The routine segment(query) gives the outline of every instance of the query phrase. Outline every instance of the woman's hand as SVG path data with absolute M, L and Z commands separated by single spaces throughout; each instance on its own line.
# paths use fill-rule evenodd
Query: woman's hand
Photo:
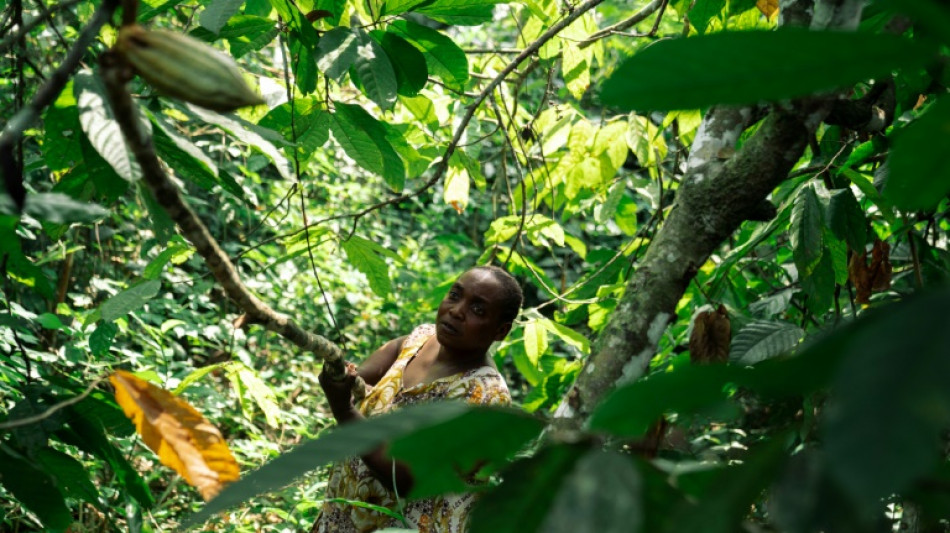
M 352 401 L 352 392 L 356 378 L 358 375 L 356 366 L 351 363 L 345 363 L 345 371 L 343 379 L 339 380 L 331 378 L 325 365 L 318 379 L 330 406 L 332 413 L 340 424 L 360 416 Z

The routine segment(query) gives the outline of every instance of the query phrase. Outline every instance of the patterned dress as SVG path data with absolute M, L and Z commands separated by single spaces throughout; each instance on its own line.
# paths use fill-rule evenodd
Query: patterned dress
M 367 417 L 379 415 L 400 407 L 445 399 L 457 399 L 480 405 L 509 405 L 511 397 L 504 379 L 495 368 L 481 367 L 426 383 L 421 383 L 407 389 L 403 387 L 403 371 L 427 340 L 435 334 L 435 325 L 427 324 L 418 327 L 407 337 L 396 360 L 387 372 L 369 392 L 358 408 Z M 477 496 L 469 493 L 448 495 L 406 502 L 403 512 L 408 522 L 422 533 L 460 533 L 466 530 L 466 521 Z M 360 501 L 397 510 L 398 506 L 395 495 L 378 481 L 360 458 L 354 457 L 331 467 L 326 499 L 341 498 Z M 326 502 L 313 528 L 311 533 L 366 533 L 389 527 L 405 527 L 399 520 L 373 510 L 342 503 Z

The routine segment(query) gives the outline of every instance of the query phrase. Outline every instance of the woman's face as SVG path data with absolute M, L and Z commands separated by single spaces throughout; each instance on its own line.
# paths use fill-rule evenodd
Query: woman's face
M 503 285 L 490 272 L 479 270 L 472 270 L 463 274 L 451 287 L 448 293 L 439 306 L 437 316 L 437 339 L 442 346 L 455 350 L 484 353 L 494 341 L 504 339 L 511 327 L 511 323 L 502 321 L 502 303 L 504 295 Z

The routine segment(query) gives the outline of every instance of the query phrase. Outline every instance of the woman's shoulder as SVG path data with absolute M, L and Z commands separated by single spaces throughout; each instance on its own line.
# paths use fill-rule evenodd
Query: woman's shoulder
M 418 348 L 436 333 L 435 324 L 423 324 L 414 328 L 410 334 L 405 339 L 402 346 L 404 352 L 412 348 Z

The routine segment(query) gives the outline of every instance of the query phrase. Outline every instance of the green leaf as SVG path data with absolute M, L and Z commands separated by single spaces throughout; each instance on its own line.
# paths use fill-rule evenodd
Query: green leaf
M 381 15 L 397 15 L 409 11 L 418 6 L 433 1 L 431 0 L 384 0 L 381 9 Z
M 264 414 L 266 422 L 269 426 L 275 428 L 279 427 L 282 416 L 281 410 L 276 401 L 276 394 L 272 388 L 263 381 L 255 370 L 242 363 L 237 366 L 237 371 L 243 384 L 247 391 Z
M 189 112 L 209 123 L 220 127 L 242 142 L 256 149 L 267 157 L 274 165 L 281 177 L 288 180 L 293 180 L 294 176 L 291 165 L 287 159 L 273 143 L 283 141 L 282 137 L 276 132 L 263 128 L 232 115 L 223 115 L 189 104 L 187 108 Z
M 379 296 L 385 298 L 392 292 L 392 288 L 387 265 L 380 253 L 380 246 L 375 243 L 354 235 L 341 243 L 349 261 L 354 266 L 367 277 L 371 289 Z
M 791 214 L 791 224 L 789 230 L 789 236 L 795 262 L 799 272 L 799 277 L 803 280 L 812 274 L 822 256 L 823 248 L 823 232 L 822 213 L 823 209 L 813 186 L 805 186 L 800 190 L 793 207 Z
M 425 56 L 419 50 L 397 34 L 388 31 L 384 32 L 375 30 L 369 33 L 382 47 L 390 61 L 396 77 L 398 94 L 404 96 L 416 96 L 428 81 L 428 73 Z
M 216 34 L 225 26 L 229 19 L 239 11 L 245 0 L 212 0 L 201 12 L 199 16 L 199 22 L 201 26 Z
M 833 303 L 835 282 L 836 276 L 832 254 L 826 251 L 811 272 L 806 275 L 799 272 L 799 279 L 802 289 L 807 297 L 806 305 L 811 312 L 818 314 L 825 313 Z
M 62 495 L 57 489 L 55 481 L 50 474 L 31 463 L 24 457 L 5 446 L 0 445 L 0 482 L 18 501 L 35 514 L 46 527 L 54 531 L 65 531 L 70 525 L 72 521 L 71 513 L 66 505 Z
M 318 70 L 314 56 L 315 50 L 307 41 L 300 39 L 296 33 L 293 33 L 289 39 L 291 54 L 291 65 L 295 80 L 295 84 L 300 90 L 303 95 L 312 94 L 316 89 L 317 78 Z
M 706 34 L 710 20 L 721 15 L 726 6 L 726 0 L 697 0 L 689 12 L 689 23 L 694 26 L 700 34 Z
M 463 50 L 448 37 L 437 31 L 408 20 L 396 20 L 390 27 L 390 31 L 401 36 L 423 53 L 428 67 L 428 72 L 442 80 L 449 88 L 459 91 L 463 90 L 469 78 L 467 58 Z
M 63 441 L 104 460 L 109 464 L 125 491 L 144 507 L 151 507 L 153 499 L 147 485 L 128 461 L 110 442 L 106 437 L 103 431 L 105 425 L 96 415 L 97 411 L 88 409 L 77 409 L 75 405 L 66 409 L 68 420 L 69 429 L 60 430 L 57 434 Z
M 524 327 L 524 336 L 525 352 L 531 364 L 536 367 L 541 356 L 547 352 L 548 344 L 547 331 L 545 327 L 536 320 L 530 320 Z
M 543 422 L 518 410 L 510 409 L 485 408 L 465 413 L 450 420 L 423 428 L 392 442 L 389 452 L 395 458 L 406 462 L 413 473 L 414 483 L 410 496 L 414 498 L 422 498 L 452 492 L 464 491 L 468 485 L 463 477 L 470 474 L 483 465 L 498 466 L 517 452 L 530 440 L 536 438 L 544 427 Z M 484 435 L 491 433 L 492 439 L 483 439 Z M 479 442 L 479 446 L 472 446 L 472 442 Z M 432 446 L 435 441 L 440 444 Z
M 89 348 L 93 355 L 97 357 L 104 357 L 108 352 L 112 345 L 119 328 L 111 321 L 103 321 L 98 325 L 89 338 Z
M 357 58 L 360 41 L 358 33 L 350 28 L 336 27 L 327 32 L 321 39 L 316 51 L 316 63 L 318 69 L 331 79 L 338 80 L 343 77 Z
M 640 530 L 644 516 L 642 486 L 639 473 L 630 456 L 613 451 L 595 450 L 589 451 L 578 460 L 570 474 L 563 481 L 544 522 L 538 531 L 549 533 L 626 533 Z
M 865 313 L 843 333 L 839 344 L 825 347 L 825 355 L 841 349 L 844 360 L 834 382 L 833 402 L 827 409 L 823 427 L 830 468 L 837 481 L 863 510 L 877 509 L 880 499 L 902 491 L 927 474 L 941 461 L 940 448 L 941 434 L 950 424 L 950 332 L 947 327 L 946 310 L 950 304 L 950 290 L 943 290 L 919 295 L 899 303 Z M 881 421 L 886 421 L 888 431 L 881 431 Z
M 909 211 L 934 209 L 950 192 L 950 164 L 945 156 L 950 132 L 950 98 L 943 97 L 930 107 L 924 115 L 893 134 L 893 146 L 888 164 L 890 173 L 882 194 L 898 207 Z
M 52 475 L 56 486 L 64 496 L 80 499 L 100 508 L 99 494 L 89 477 L 86 467 L 74 458 L 62 452 L 49 448 L 43 448 L 36 453 L 37 462 L 42 465 L 44 471 Z
M 81 162 L 83 157 L 79 140 L 81 128 L 78 117 L 78 109 L 73 93 L 72 81 L 70 80 L 54 104 L 47 108 L 43 116 L 44 134 L 42 140 L 42 158 L 51 171 L 59 171 L 73 168 Z
M 127 181 L 133 181 L 141 177 L 141 169 L 127 146 L 107 100 L 105 90 L 99 78 L 86 69 L 74 75 L 74 91 L 78 105 L 80 124 L 92 146 L 112 167 L 118 175 Z M 150 134 L 151 128 L 147 121 L 141 120 L 146 132 Z
M 153 140 L 159 156 L 179 176 L 207 190 L 211 190 L 215 185 L 221 182 L 218 178 L 218 167 L 212 160 L 186 137 L 180 134 L 169 124 L 159 116 L 146 111 L 153 124 Z M 243 197 L 243 191 L 232 191 L 238 197 Z
M 291 36 L 301 44 L 303 49 L 310 53 L 306 57 L 302 53 L 296 58 L 299 62 L 305 59 L 312 61 L 312 57 L 317 48 L 320 38 L 312 24 L 306 17 L 294 0 L 270 0 L 271 4 L 283 21 L 291 30 Z
M 590 342 L 586 337 L 567 327 L 558 323 L 542 317 L 540 321 L 546 329 L 567 344 L 577 349 L 582 353 L 586 354 L 590 354 Z
M 330 128 L 335 138 L 343 148 L 347 155 L 354 159 L 360 166 L 383 177 L 389 186 L 396 190 L 401 190 L 405 182 L 405 165 L 386 137 L 387 133 L 383 125 L 359 105 L 337 103 L 334 112 L 331 116 Z
M 64 194 L 56 193 L 30 193 L 26 198 L 24 212 L 39 220 L 56 224 L 68 224 L 76 222 L 94 222 L 100 220 L 109 214 L 108 210 L 98 205 L 78 201 Z
M 449 25 L 466 26 L 473 26 L 492 21 L 494 5 L 501 0 L 436 0 L 429 2 L 425 2 L 413 9 L 414 12 L 421 13 L 432 19 Z
M 357 52 L 353 62 L 353 67 L 358 75 L 364 93 L 383 110 L 388 110 L 395 103 L 397 92 L 397 82 L 395 72 L 387 54 L 380 44 L 362 29 L 358 28 L 353 30 L 357 36 Z
M 532 458 L 516 462 L 503 473 L 503 484 L 484 495 L 477 502 L 470 517 L 470 533 L 528 533 L 538 531 L 557 495 L 560 486 L 589 447 L 583 444 L 559 444 L 542 449 Z
M 161 284 L 160 280 L 149 280 L 129 288 L 117 294 L 101 304 L 99 308 L 103 320 L 110 322 L 142 307 L 145 303 L 153 298 L 158 294 Z
M 363 454 L 381 444 L 418 430 L 450 420 L 476 408 L 453 402 L 439 402 L 412 406 L 385 415 L 338 427 L 317 439 L 308 441 L 283 454 L 234 483 L 229 485 L 200 511 L 186 518 L 181 525 L 186 528 L 202 523 L 216 513 L 238 504 L 260 494 L 280 488 L 305 473 L 328 463 Z
M 249 15 L 234 15 L 229 21 L 217 34 L 228 41 L 230 54 L 237 59 L 250 52 L 262 49 L 278 35 L 278 29 L 274 21 L 264 17 Z
M 287 141 L 292 143 L 296 142 L 297 162 L 302 168 L 329 139 L 330 115 L 323 109 L 323 105 L 318 99 L 312 97 L 296 99 L 292 102 L 286 102 L 270 110 L 258 123 L 258 125 L 272 129 L 281 133 Z
M 846 188 L 834 192 L 831 196 L 829 203 L 827 215 L 829 228 L 839 240 L 846 241 L 853 250 L 864 250 L 867 238 L 867 223 L 864 212 L 850 188 Z
M 741 329 L 732 340 L 729 357 L 731 361 L 741 364 L 751 365 L 776 356 L 788 353 L 796 347 L 805 333 L 802 329 L 786 322 L 755 321 L 750 323 Z
M 897 68 L 909 68 L 923 66 L 931 57 L 929 47 L 889 34 L 876 35 L 849 32 L 811 31 L 794 28 L 783 28 L 775 31 L 722 32 L 696 37 L 664 40 L 643 49 L 624 62 L 604 83 L 600 98 L 606 104 L 629 110 L 668 110 L 701 108 L 716 104 L 746 104 L 804 96 L 812 93 L 850 85 L 868 79 L 888 75 Z
M 148 280 L 158 279 L 167 264 L 170 262 L 174 264 L 180 264 L 187 260 L 194 252 L 194 248 L 183 242 L 173 242 L 164 250 L 155 257 L 146 267 L 143 272 L 142 277 Z

